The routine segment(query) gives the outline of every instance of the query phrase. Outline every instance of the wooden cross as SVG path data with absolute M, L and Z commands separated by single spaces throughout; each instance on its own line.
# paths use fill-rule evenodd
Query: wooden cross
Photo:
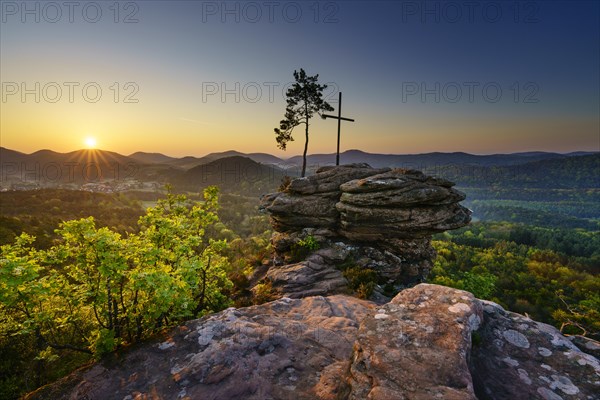
M 342 92 L 339 92 L 339 97 L 338 114 L 337 116 L 325 114 L 321 115 L 323 119 L 330 118 L 337 119 L 338 121 L 337 143 L 336 164 L 337 165 L 339 165 L 340 149 L 340 140 L 341 122 L 342 120 L 351 122 L 355 122 L 355 120 L 354 119 L 346 118 L 341 116 L 342 98 Z

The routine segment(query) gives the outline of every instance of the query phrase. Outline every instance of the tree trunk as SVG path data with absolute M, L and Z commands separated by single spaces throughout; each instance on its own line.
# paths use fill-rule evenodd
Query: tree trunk
M 302 172 L 301 177 L 305 177 L 306 167 L 307 161 L 306 159 L 308 146 L 309 136 L 309 124 L 308 107 L 305 99 L 305 116 L 306 120 L 305 131 L 305 143 L 303 155 L 303 161 Z

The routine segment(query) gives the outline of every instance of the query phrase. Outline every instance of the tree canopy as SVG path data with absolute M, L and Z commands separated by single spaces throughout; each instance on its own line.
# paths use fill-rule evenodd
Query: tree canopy
M 184 196 L 169 195 L 139 219 L 140 232 L 124 237 L 108 228 L 97 228 L 93 217 L 64 222 L 58 230 L 59 243 L 47 250 L 38 250 L 32 247 L 33 237 L 24 233 L 13 243 L 1 247 L 0 267 L 0 310 L 3 316 L 0 325 L 1 334 L 31 336 L 35 338 L 40 358 L 54 357 L 54 351 L 68 349 L 98 355 L 110 352 L 120 345 L 138 341 L 173 323 L 222 309 L 231 303 L 224 292 L 233 286 L 226 273 L 227 260 L 224 254 L 228 244 L 224 241 L 207 238 L 206 232 L 218 222 L 217 209 L 217 189 L 212 187 L 204 191 L 204 201 L 193 204 Z

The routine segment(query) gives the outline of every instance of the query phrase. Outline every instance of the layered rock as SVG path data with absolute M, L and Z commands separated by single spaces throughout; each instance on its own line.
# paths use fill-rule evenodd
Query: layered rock
M 266 278 L 277 292 L 284 293 L 289 297 L 298 298 L 307 296 L 322 295 L 333 293 L 342 293 L 347 290 L 346 281 L 341 271 L 333 266 L 344 262 L 350 251 L 344 246 L 335 244 L 326 249 L 319 249 L 312 254 L 304 261 L 298 263 L 281 265 L 283 266 L 272 267 L 267 271 Z
M 351 240 L 384 242 L 391 238 L 416 238 L 427 237 L 431 234 L 464 226 L 470 221 L 470 212 L 457 203 L 465 199 L 464 194 L 452 188 L 453 183 L 427 176 L 418 171 L 398 169 L 391 171 L 344 183 L 340 187 L 342 194 L 336 208 L 340 212 L 341 234 Z
M 597 358 L 583 352 L 554 328 L 505 311 L 496 304 L 475 299 L 470 293 L 437 285 L 420 284 L 399 294 L 384 306 L 346 296 L 310 297 L 299 299 L 284 298 L 267 304 L 239 309 L 229 309 L 176 328 L 163 337 L 82 370 L 32 395 L 30 399 L 128 399 L 147 398 L 180 399 L 405 399 L 423 400 L 438 399 L 595 399 L 600 390 L 600 366 Z
M 263 205 L 271 216 L 271 221 L 275 230 L 281 232 L 289 232 L 298 231 L 305 228 L 324 228 L 336 231 L 339 225 L 339 213 L 336 207 L 341 195 L 339 187 L 346 182 L 366 177 L 378 173 L 389 171 L 389 169 L 374 169 L 366 164 L 354 164 L 338 167 L 321 167 L 316 174 L 308 177 L 295 179 L 291 181 L 285 192 L 274 193 L 264 196 L 262 200 Z
M 470 211 L 458 204 L 465 198 L 464 194 L 452 188 L 452 182 L 427 176 L 418 171 L 398 169 L 374 169 L 365 164 L 353 164 L 334 167 L 323 167 L 311 176 L 293 180 L 283 192 L 266 195 L 262 199 L 262 207 L 270 214 L 272 225 L 276 232 L 272 241 L 275 252 L 274 262 L 266 277 L 273 282 L 280 295 L 299 297 L 318 294 L 341 293 L 347 291 L 338 272 L 340 264 L 351 265 L 376 271 L 380 291 L 383 285 L 399 289 L 422 281 L 430 270 L 435 253 L 430 243 L 432 234 L 466 225 L 470 220 Z M 325 258 L 319 253 L 311 259 L 301 263 L 295 254 L 308 236 L 318 243 L 319 251 L 331 255 Z M 292 282 L 304 282 L 306 290 Z

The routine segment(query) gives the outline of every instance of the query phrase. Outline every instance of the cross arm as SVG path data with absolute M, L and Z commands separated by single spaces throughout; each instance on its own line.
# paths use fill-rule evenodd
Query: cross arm
M 327 119 L 325 118 L 330 118 L 343 120 L 346 121 L 355 122 L 355 120 L 353 119 L 342 117 L 335 116 L 326 114 L 322 114 L 322 118 Z

